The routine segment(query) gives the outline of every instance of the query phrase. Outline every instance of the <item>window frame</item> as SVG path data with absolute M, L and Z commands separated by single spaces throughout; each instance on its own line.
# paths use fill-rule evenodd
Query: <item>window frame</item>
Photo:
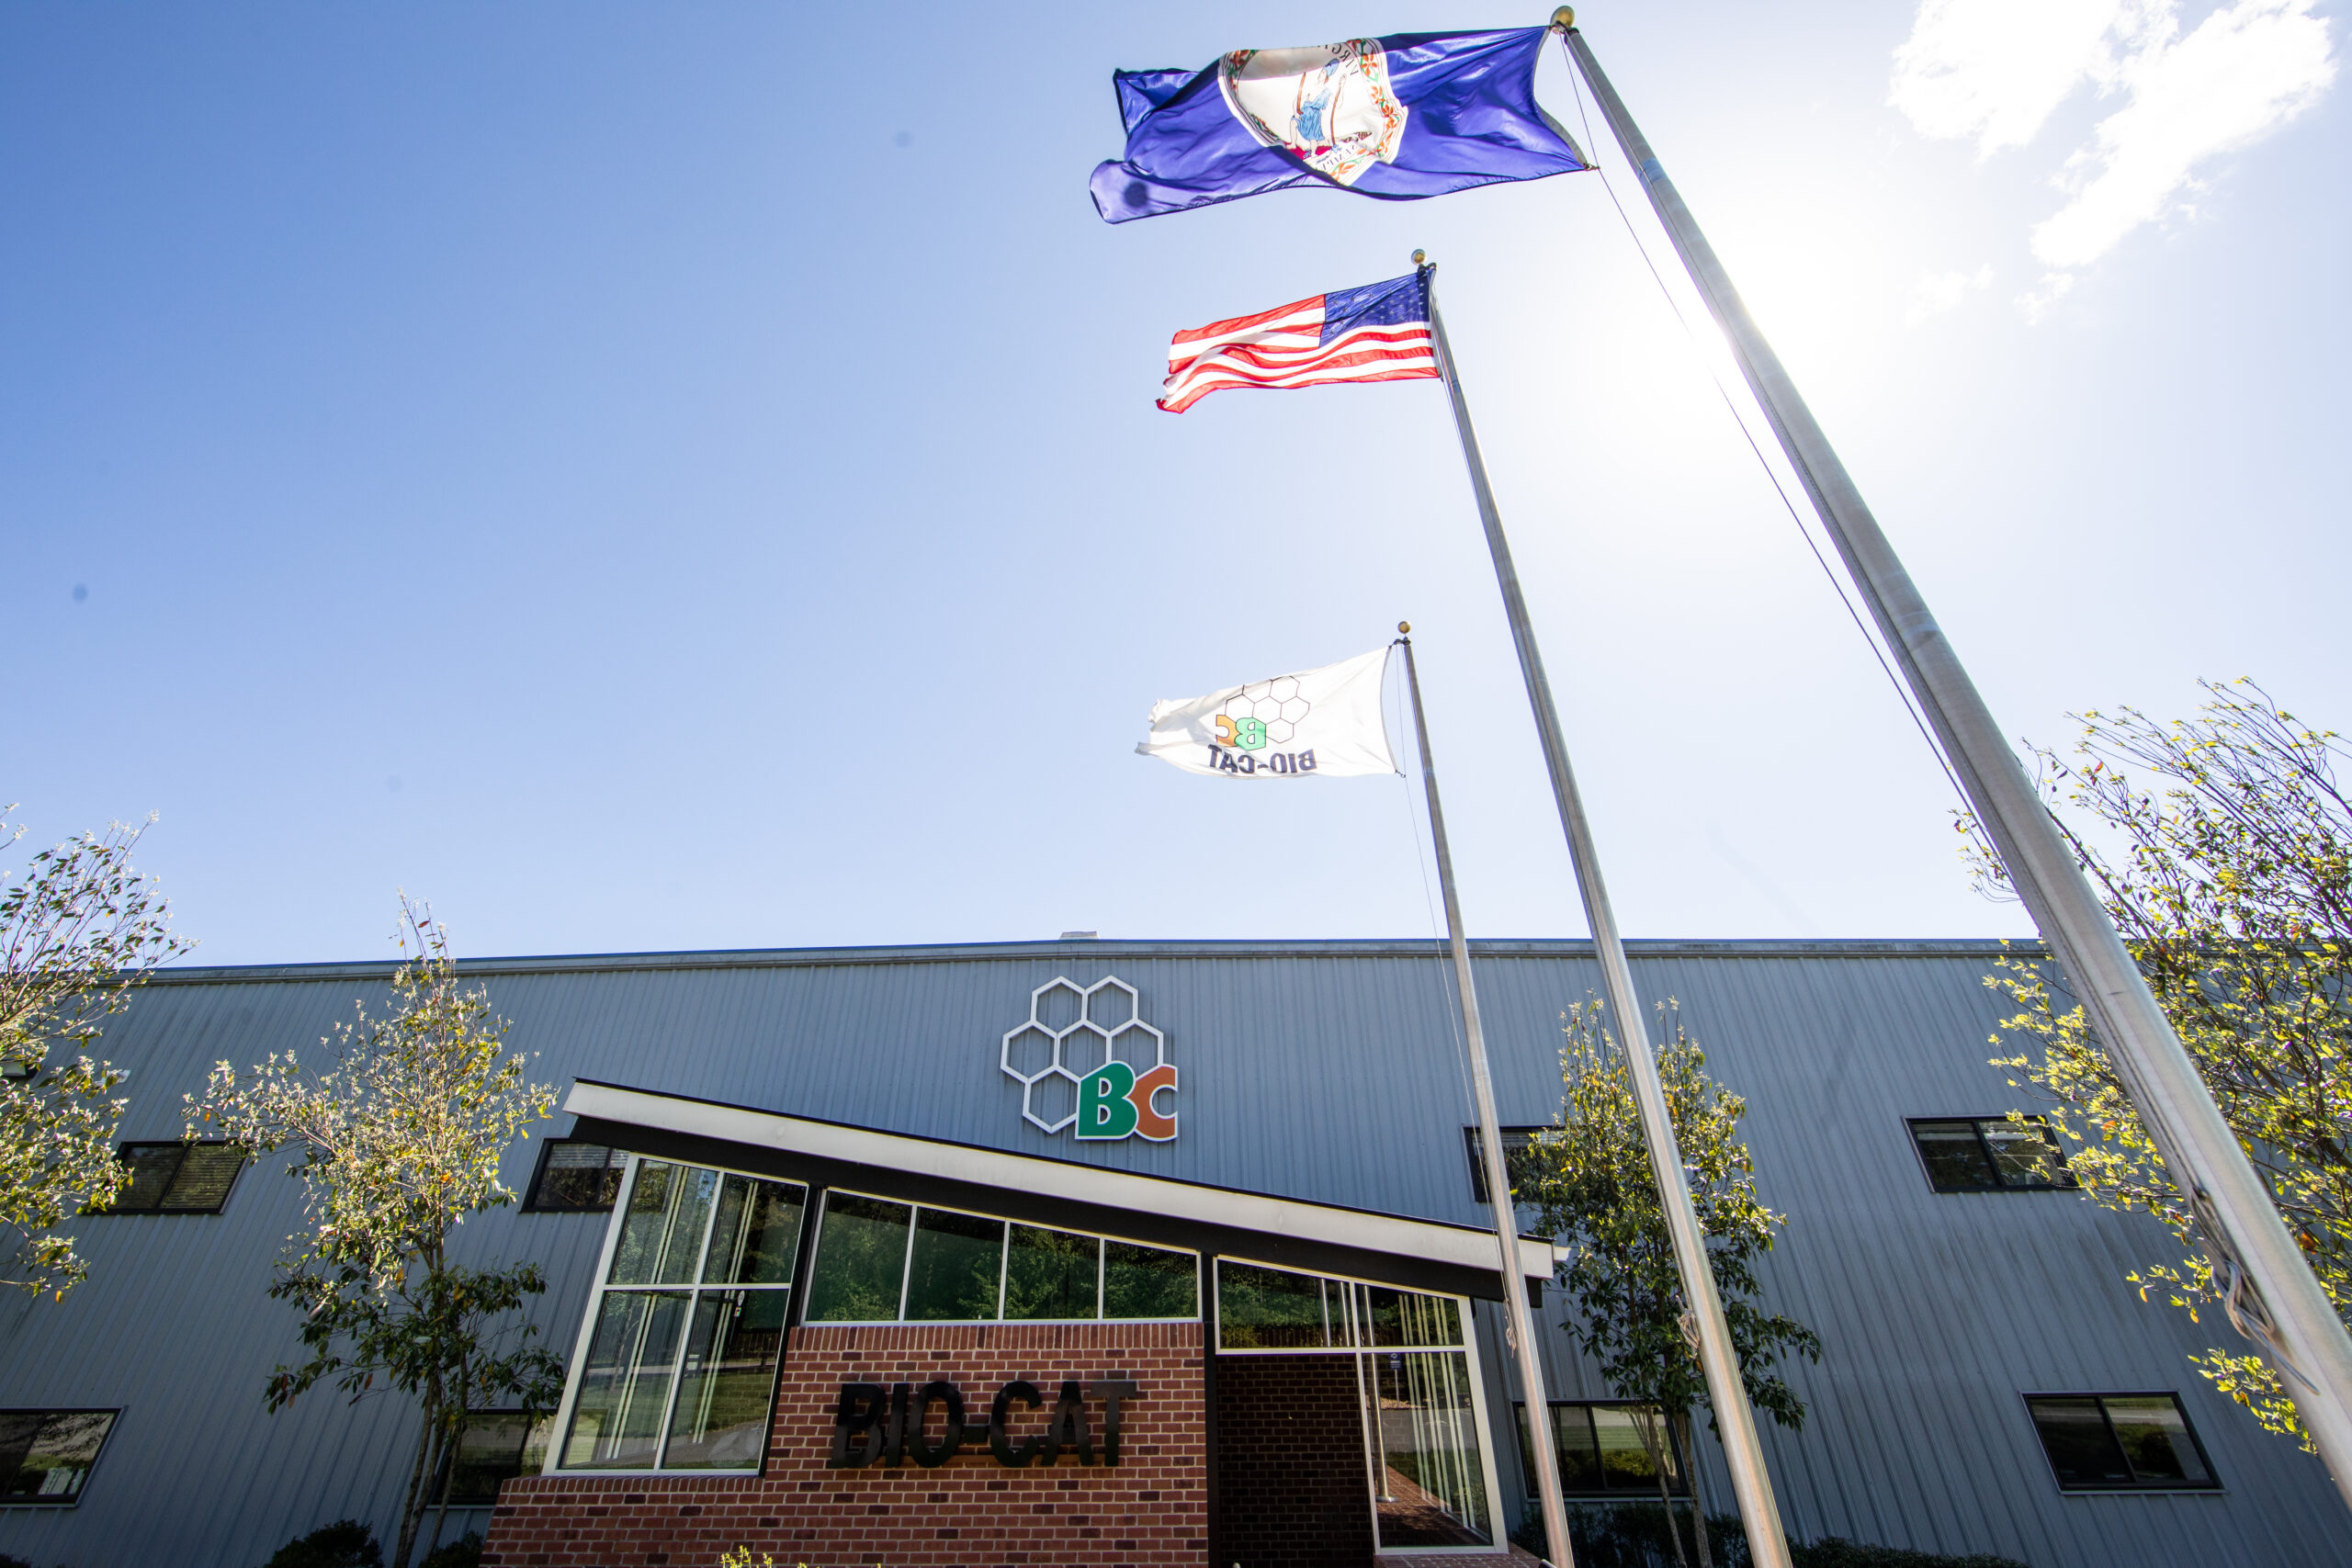
M 1668 1485 L 1668 1496 L 1685 1502 L 1691 1497 L 1690 1463 L 1672 1423 L 1665 1419 L 1663 1410 L 1656 1404 L 1634 1400 L 1589 1399 L 1555 1399 L 1545 1401 L 1547 1416 L 1552 1409 L 1573 1408 L 1588 1411 L 1598 1408 L 1657 1412 L 1673 1473 Z M 1657 1492 L 1655 1485 L 1639 1488 L 1566 1489 L 1564 1478 L 1564 1497 L 1573 1501 L 1654 1500 Z M 1515 1417 L 1514 1442 L 1522 1427 L 1532 1438 L 1533 1427 L 1525 1421 L 1526 1401 L 1514 1399 L 1510 1403 Z M 1521 1450 L 1522 1474 L 1531 1467 L 1531 1458 Z M 1588 1427 L 1595 1432 L 1597 1451 L 1598 1432 L 1588 1415 Z
M 187 1207 L 165 1208 L 161 1206 L 147 1208 L 124 1208 L 116 1200 L 106 1207 L 84 1211 L 90 1215 L 130 1215 L 158 1217 L 219 1216 L 223 1213 L 252 1158 L 249 1153 L 241 1151 L 218 1204 L 209 1208 Z M 173 1147 L 182 1150 L 182 1158 L 164 1185 L 165 1195 L 186 1168 L 186 1151 L 193 1147 L 236 1148 L 233 1139 L 202 1139 L 125 1140 L 118 1143 L 114 1152 L 117 1162 L 128 1168 L 130 1151 Z
M 1484 1207 L 1490 1204 L 1486 1184 L 1480 1129 L 1475 1123 L 1463 1127 L 1472 1201 Z M 1503 1142 L 1507 1176 L 1510 1156 L 1532 1145 L 1536 1136 L 1556 1129 L 1551 1124 L 1502 1125 L 1497 1129 Z M 1514 1208 L 1526 1206 L 1516 1202 Z
M 84 1415 L 104 1415 L 111 1417 L 84 1473 L 82 1482 L 70 1497 L 44 1501 L 41 1497 L 0 1495 L 0 1508 L 70 1509 L 78 1506 L 90 1489 L 90 1484 L 124 1413 L 123 1407 L 51 1407 L 14 1406 L 0 1408 L 0 1416 L 36 1415 L 44 1417 Z M 13 1476 L 0 1477 L 0 1485 L 13 1480 Z
M 2063 1178 L 2053 1182 L 2032 1184 L 2012 1184 L 2001 1179 L 2000 1163 L 1983 1130 L 1989 1123 L 2008 1123 L 2008 1112 L 1994 1115 L 1939 1115 L 1905 1117 L 1904 1122 L 1908 1140 L 1932 1193 L 1938 1196 L 1967 1196 L 2000 1193 L 2078 1191 L 2081 1187 L 2066 1166 L 2064 1150 L 2053 1133 L 2047 1139 Z M 1920 1126 L 1967 1122 L 1996 1184 L 1985 1187 L 1948 1187 L 1940 1184 L 1918 1138 Z M 2025 1119 L 2049 1132 L 2048 1119 L 2030 1115 Z
M 759 1464 L 743 1469 L 598 1466 L 567 1467 L 563 1462 L 580 1388 L 608 1293 L 653 1294 L 684 1291 L 689 1298 L 689 1314 L 703 1295 L 748 1291 L 786 1293 L 787 1300 L 785 1326 L 767 1394 L 768 1424 L 772 1432 L 776 1400 L 793 1327 L 799 1322 L 800 1303 L 792 1296 L 805 1289 L 804 1266 L 813 1260 L 808 1207 L 824 1190 L 811 1182 L 729 1168 L 675 1159 L 650 1159 L 683 1170 L 710 1170 L 721 1177 L 739 1176 L 753 1181 L 802 1190 L 803 1217 L 795 1247 L 793 1277 L 784 1283 L 707 1285 L 698 1277 L 707 1265 L 710 1233 L 722 1204 L 715 1196 L 705 1220 L 696 1257 L 696 1280 L 686 1284 L 650 1282 L 614 1285 L 608 1278 L 640 1168 L 650 1157 L 631 1151 L 611 1211 L 561 1397 L 539 1473 L 575 1476 L 664 1475 L 725 1477 L 761 1476 L 766 1472 L 769 1443 L 763 1438 Z M 667 1450 L 679 1392 L 685 1379 L 680 1373 L 687 1341 L 682 1334 L 679 1363 L 673 1367 L 664 1396 L 657 1456 Z
M 2093 1391 L 2071 1390 L 2033 1390 L 2020 1393 L 2028 1422 L 2054 1484 L 2063 1496 L 2179 1495 L 2222 1495 L 2228 1490 L 2194 1426 L 2177 1390 L 2109 1390 Z M 2160 1483 L 2071 1483 L 2061 1478 L 2032 1407 L 2035 1400 L 2093 1400 L 2128 1469 L 2132 1468 L 2131 1453 L 2117 1432 L 2107 1402 L 2119 1399 L 2168 1399 L 2180 1418 L 2183 1430 L 2210 1479 L 2206 1482 L 2168 1481 Z
M 542 1139 L 540 1151 L 519 1210 L 523 1213 L 560 1214 L 610 1214 L 619 1204 L 620 1190 L 616 1187 L 614 1202 L 598 1208 L 541 1205 L 538 1196 L 554 1151 L 560 1145 L 582 1145 L 605 1148 L 610 1155 L 622 1156 L 621 1172 L 625 1182 L 628 1175 L 629 1152 L 609 1145 L 601 1145 L 591 1139 L 566 1137 Z M 614 1169 L 608 1161 L 604 1169 Z
M 485 1418 L 521 1421 L 524 1425 L 523 1439 L 516 1455 L 517 1467 L 512 1478 L 543 1472 L 545 1455 L 552 1451 L 553 1413 L 548 1411 L 530 1412 L 518 1406 L 469 1408 L 466 1411 L 467 1430 Z M 446 1451 L 431 1487 L 431 1503 L 458 1511 L 488 1509 L 495 1505 L 496 1493 L 486 1501 L 471 1501 L 449 1495 L 456 1473 L 458 1450 Z M 542 1450 L 542 1469 L 527 1469 L 535 1427 L 546 1435 L 549 1445 Z
M 1365 1506 L 1377 1557 L 1508 1555 L 1512 1551 L 1505 1520 L 1497 1448 L 1488 1408 L 1475 1317 L 1467 1296 L 1312 1270 L 1240 1255 L 1216 1254 L 1216 1264 L 1230 1262 L 1347 1286 L 1349 1344 L 1301 1348 L 1224 1348 L 1218 1294 L 1222 1285 L 1217 1269 L 1208 1269 L 1209 1292 L 1204 1302 L 1204 1349 L 1217 1357 L 1339 1356 L 1350 1359 L 1356 1382 L 1365 1472 Z M 1370 1358 L 1390 1354 L 1450 1354 L 1462 1356 L 1485 1490 L 1490 1543 L 1485 1546 L 1408 1546 L 1385 1544 L 1380 1534 L 1378 1479 L 1374 1472 L 1383 1452 L 1373 1432 L 1366 1376 Z M 1357 1291 L 1377 1289 L 1430 1297 L 1453 1303 L 1461 1337 L 1457 1344 L 1375 1345 L 1358 1327 Z M 1323 1295 L 1327 1333 L 1331 1320 L 1329 1292 Z
M 887 1319 L 814 1319 L 802 1316 L 796 1321 L 830 1327 L 985 1325 L 1012 1324 L 1066 1325 L 1089 1323 L 1113 1325 L 1204 1321 L 1204 1253 L 1193 1249 L 1088 1230 L 1079 1230 L 953 1206 L 868 1192 L 850 1187 L 814 1188 L 816 1217 L 808 1248 L 808 1283 L 812 1288 L 823 1241 L 823 1224 L 833 1194 L 901 1206 L 908 1210 L 908 1241 L 900 1265 L 898 1316 Z M 1000 1223 L 1004 1227 L 997 1276 L 997 1316 L 984 1319 L 908 1319 L 905 1315 L 911 1286 L 911 1258 L 922 1211 L 932 1210 Z M 1009 1290 L 1010 1233 L 1015 1224 L 1091 1237 L 1097 1241 L 1096 1316 L 1089 1318 L 1008 1318 L 1003 1315 Z M 1102 1315 L 1107 1295 L 1107 1247 L 1112 1242 L 1191 1258 L 1194 1267 L 1194 1312 L 1188 1317 L 1112 1318 Z

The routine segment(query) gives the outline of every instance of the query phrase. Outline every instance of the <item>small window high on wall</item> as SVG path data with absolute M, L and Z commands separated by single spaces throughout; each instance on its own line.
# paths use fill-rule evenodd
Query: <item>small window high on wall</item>
M 605 1263 L 577 1350 L 557 1427 L 563 1435 L 555 1468 L 567 1471 L 758 1472 L 763 1456 L 807 1195 L 805 1185 L 632 1156 L 623 1178 L 619 1206 L 607 1233 Z
M 0 1506 L 69 1506 L 76 1503 L 119 1412 L 112 1409 L 81 1410 L 0 1410 Z
M 2182 1491 L 2216 1489 L 2219 1483 L 2175 1393 L 2029 1394 L 2028 1409 L 2061 1490 L 2069 1492 Z
M 1674 1432 L 1656 1405 L 1611 1401 L 1607 1402 L 1553 1402 L 1548 1408 L 1564 1490 L 1568 1496 L 1656 1500 L 1659 1495 L 1661 1468 L 1669 1495 L 1687 1496 L 1688 1485 Z M 1514 1404 L 1526 1495 L 1535 1496 L 1538 1484 L 1524 1403 Z
M 626 1153 L 603 1145 L 573 1139 L 545 1140 L 524 1210 L 537 1213 L 608 1213 L 616 1201 L 628 1158 Z
M 242 1149 L 222 1140 L 194 1142 L 130 1143 L 120 1145 L 119 1157 L 130 1170 L 130 1181 L 100 1213 L 213 1214 L 221 1213 L 245 1157 Z
M 1216 1269 L 1216 1343 L 1220 1356 L 1344 1355 L 1351 1363 L 1363 1415 L 1371 1506 L 1379 1551 L 1495 1549 L 1496 1481 L 1487 1447 L 1483 1401 L 1464 1299 L 1220 1258 Z

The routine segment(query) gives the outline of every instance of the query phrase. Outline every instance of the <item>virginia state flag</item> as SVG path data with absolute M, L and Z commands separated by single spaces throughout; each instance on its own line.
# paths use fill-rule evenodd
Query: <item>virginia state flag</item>
M 1478 33 L 1396 35 L 1309 48 L 1228 52 L 1206 68 L 1114 73 L 1127 138 L 1125 157 L 1097 166 L 1090 186 L 1100 214 L 1113 223 L 1198 207 L 1295 186 L 1326 185 L 1386 199 L 1417 199 L 1479 186 L 1580 171 L 1588 166 L 1578 149 L 1533 99 L 1532 72 L 1549 27 Z

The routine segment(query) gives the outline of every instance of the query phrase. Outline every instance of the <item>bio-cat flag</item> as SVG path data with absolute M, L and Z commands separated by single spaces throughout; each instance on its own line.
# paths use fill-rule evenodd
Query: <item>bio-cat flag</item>
M 1148 738 L 1136 750 L 1192 773 L 1232 778 L 1283 779 L 1397 773 L 1381 705 L 1388 647 L 1339 663 L 1248 683 L 1199 697 L 1159 701 L 1149 710 Z

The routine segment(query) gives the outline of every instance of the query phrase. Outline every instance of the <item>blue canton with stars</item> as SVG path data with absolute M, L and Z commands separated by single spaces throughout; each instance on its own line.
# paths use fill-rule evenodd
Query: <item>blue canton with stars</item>
M 1426 276 L 1419 270 L 1404 276 L 1351 289 L 1329 292 L 1325 296 L 1325 319 L 1318 343 L 1327 344 L 1347 332 L 1364 327 L 1393 326 L 1426 323 L 1429 314 Z

